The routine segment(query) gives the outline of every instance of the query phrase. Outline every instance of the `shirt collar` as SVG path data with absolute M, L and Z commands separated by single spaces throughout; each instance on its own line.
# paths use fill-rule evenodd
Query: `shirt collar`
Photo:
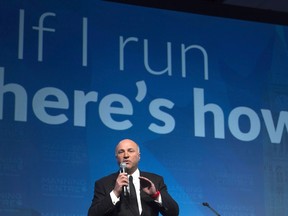
M 138 168 L 137 168 L 135 172 L 132 174 L 133 178 L 134 179 L 138 179 L 140 176 L 140 172 Z

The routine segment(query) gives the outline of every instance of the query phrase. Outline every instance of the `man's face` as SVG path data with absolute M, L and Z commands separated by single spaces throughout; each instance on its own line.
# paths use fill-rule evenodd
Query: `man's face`
M 139 160 L 140 160 L 140 154 L 138 146 L 134 141 L 128 139 L 124 139 L 126 140 L 123 140 L 117 145 L 115 150 L 117 162 L 119 164 L 123 162 L 127 163 L 126 164 L 126 172 L 128 173 L 132 173 L 137 169 Z

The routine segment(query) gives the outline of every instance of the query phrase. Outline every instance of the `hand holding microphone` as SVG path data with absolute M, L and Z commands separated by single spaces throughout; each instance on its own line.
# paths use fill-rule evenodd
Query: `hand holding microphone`
M 125 196 L 128 195 L 127 187 L 129 183 L 128 177 L 125 168 L 126 170 L 126 163 L 121 163 L 120 166 L 120 172 L 116 180 L 115 185 L 113 190 L 114 194 L 118 197 L 120 197 L 122 190 Z

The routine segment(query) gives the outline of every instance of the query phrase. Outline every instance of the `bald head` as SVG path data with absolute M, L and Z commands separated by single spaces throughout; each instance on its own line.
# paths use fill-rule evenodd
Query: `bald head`
M 140 148 L 138 144 L 134 141 L 130 139 L 124 139 L 122 140 L 116 145 L 115 150 L 115 156 L 117 156 L 119 147 L 121 147 L 123 145 L 128 145 L 128 144 L 135 147 L 137 150 L 139 154 L 140 152 Z
M 115 154 L 118 165 L 119 164 L 123 162 L 126 163 L 126 168 L 128 173 L 132 174 L 138 167 L 138 163 L 140 159 L 140 151 L 139 147 L 137 143 L 130 139 L 123 139 L 125 140 L 121 140 L 117 145 L 115 149 Z

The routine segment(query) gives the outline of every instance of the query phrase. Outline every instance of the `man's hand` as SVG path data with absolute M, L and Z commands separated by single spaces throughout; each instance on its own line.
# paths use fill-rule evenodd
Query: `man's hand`
M 123 186 L 128 186 L 129 182 L 127 173 L 120 173 L 117 178 L 116 181 L 113 191 L 116 196 L 119 197 L 120 197 L 120 195 L 123 189 Z
M 147 178 L 145 177 L 140 176 L 139 178 L 140 180 L 140 185 L 144 192 L 151 196 L 152 195 L 154 195 L 157 191 L 153 182 Z

